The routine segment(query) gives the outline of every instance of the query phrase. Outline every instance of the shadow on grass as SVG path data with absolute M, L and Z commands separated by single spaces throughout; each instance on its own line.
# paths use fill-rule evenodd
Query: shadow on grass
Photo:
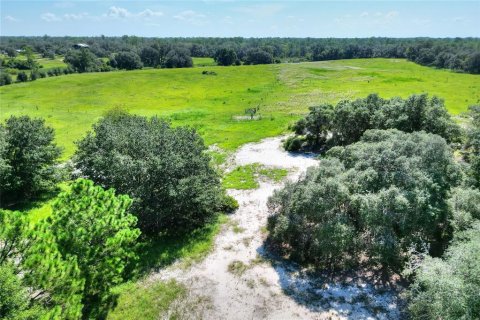
M 161 236 L 154 238 L 145 239 L 140 249 L 139 260 L 137 267 L 137 276 L 156 271 L 169 265 L 181 258 L 186 266 L 190 265 L 195 262 L 199 261 L 209 253 L 213 247 L 213 242 L 223 223 L 228 219 L 226 215 L 220 214 L 215 220 L 205 226 L 187 234 L 182 236 Z

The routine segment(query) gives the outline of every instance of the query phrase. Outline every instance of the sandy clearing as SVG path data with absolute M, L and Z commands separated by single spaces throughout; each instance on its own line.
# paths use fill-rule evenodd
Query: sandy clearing
M 258 189 L 252 190 L 229 190 L 229 194 L 236 198 L 240 205 L 239 209 L 231 217 L 231 221 L 216 238 L 214 250 L 201 262 L 185 270 L 180 267 L 181 261 L 151 276 L 152 281 L 159 279 L 164 280 L 173 278 L 188 286 L 190 301 L 178 302 L 189 305 L 181 309 L 182 317 L 188 319 L 372 319 L 396 319 L 400 317 L 397 296 L 392 292 L 376 290 L 373 285 L 361 280 L 351 281 L 347 284 L 322 281 L 318 278 L 309 276 L 305 271 L 293 264 L 283 261 L 267 261 L 263 245 L 265 237 L 261 230 L 266 224 L 268 213 L 266 205 L 269 196 L 282 185 L 262 180 Z M 290 154 L 281 149 L 282 136 L 263 140 L 259 143 L 243 145 L 234 156 L 233 160 L 235 167 L 258 162 L 263 165 L 288 169 L 290 174 L 286 179 L 295 180 L 311 166 L 317 165 L 318 161 L 310 157 Z M 231 224 L 238 226 L 235 231 Z

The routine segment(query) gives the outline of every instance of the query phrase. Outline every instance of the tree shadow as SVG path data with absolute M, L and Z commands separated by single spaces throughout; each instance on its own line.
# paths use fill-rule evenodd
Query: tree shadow
M 405 302 L 401 295 L 404 290 L 403 280 L 393 276 L 387 282 L 380 272 L 368 271 L 362 269 L 345 272 L 328 272 L 302 266 L 277 255 L 269 247 L 265 241 L 257 250 L 257 253 L 270 263 L 278 275 L 278 282 L 283 292 L 298 304 L 303 306 L 313 312 L 330 312 L 351 319 L 402 319 L 406 317 L 404 312 Z

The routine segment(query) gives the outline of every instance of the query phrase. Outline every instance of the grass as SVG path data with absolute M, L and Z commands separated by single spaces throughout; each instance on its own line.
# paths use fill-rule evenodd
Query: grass
M 161 315 L 166 313 L 170 305 L 177 299 L 186 293 L 185 287 L 173 280 L 166 282 L 158 281 L 153 283 L 141 282 L 134 283 L 130 282 L 116 287 L 112 292 L 118 296 L 117 305 L 108 313 L 107 320 L 135 320 L 139 319 L 150 320 L 155 320 L 161 318 Z
M 120 106 L 133 113 L 149 116 L 156 115 L 169 118 L 174 125 L 189 125 L 197 129 L 208 145 L 215 144 L 229 152 L 243 144 L 286 132 L 289 125 L 307 112 L 308 107 L 323 102 L 334 102 L 346 98 L 362 97 L 374 91 L 385 97 L 400 96 L 405 97 L 414 93 L 428 92 L 443 97 L 449 110 L 454 114 L 466 111 L 468 106 L 480 101 L 480 79 L 478 75 L 462 74 L 420 66 L 402 59 L 356 59 L 308 63 L 228 67 L 215 66 L 181 69 L 155 69 L 101 73 L 75 74 L 48 78 L 26 83 L 18 83 L 0 88 L 0 121 L 12 115 L 27 114 L 36 117 L 43 117 L 56 131 L 58 144 L 65 148 L 63 159 L 69 158 L 75 150 L 74 141 L 82 138 L 95 122 L 109 109 Z M 261 116 L 254 120 L 245 117 L 245 109 L 259 107 Z M 206 77 L 202 75 L 203 70 L 215 71 L 218 75 Z
M 268 179 L 273 181 L 277 183 L 283 180 L 287 176 L 288 172 L 286 169 L 274 168 L 268 168 L 260 165 L 260 164 L 255 163 L 249 165 L 241 166 L 237 167 L 229 173 L 225 174 L 222 182 L 224 187 L 228 189 L 246 190 L 251 189 L 255 189 L 259 187 L 259 179 Z
M 147 273 L 152 270 L 157 270 L 169 265 L 178 260 L 182 261 L 183 266 L 187 267 L 196 262 L 202 259 L 212 250 L 215 237 L 219 233 L 221 226 L 228 221 L 227 215 L 219 215 L 215 220 L 204 227 L 196 230 L 182 237 L 169 237 L 165 236 L 154 239 L 147 240 L 142 249 L 140 257 L 139 270 L 142 274 Z
M 206 67 L 215 66 L 217 65 L 213 58 L 205 57 L 194 57 L 192 58 L 194 67 Z
M 243 275 L 248 268 L 248 266 L 244 263 L 243 262 L 238 260 L 233 260 L 228 266 L 228 271 L 234 275 L 239 277 Z

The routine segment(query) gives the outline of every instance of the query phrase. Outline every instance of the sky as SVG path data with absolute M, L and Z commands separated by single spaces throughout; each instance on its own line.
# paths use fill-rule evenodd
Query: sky
M 125 0 L 121 1 L 91 1 L 87 0 L 67 1 L 56 1 L 38 0 L 34 1 L 12 0 L 0 0 L 0 35 L 7 36 L 97 36 L 101 35 L 110 36 L 132 35 L 152 37 L 290 37 L 416 37 L 420 36 L 437 37 L 480 37 L 480 0 L 470 1 L 326 1 L 321 0 L 299 1 L 295 0 L 265 1 L 240 0 L 142 1 Z

